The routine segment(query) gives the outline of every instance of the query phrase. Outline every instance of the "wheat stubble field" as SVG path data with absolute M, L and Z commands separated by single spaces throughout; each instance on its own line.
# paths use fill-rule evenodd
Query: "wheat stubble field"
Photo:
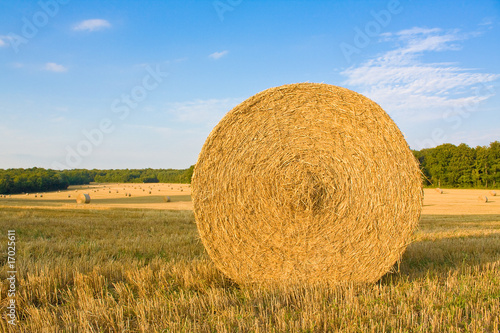
M 0 331 L 5 332 L 333 332 L 499 332 L 500 325 L 500 197 L 491 197 L 486 190 L 444 190 L 443 195 L 426 188 L 422 216 L 419 228 L 399 265 L 377 283 L 369 285 L 346 284 L 335 286 L 322 285 L 264 288 L 237 286 L 217 271 L 206 254 L 198 236 L 189 199 L 189 185 L 154 184 L 150 190 L 146 184 L 97 184 L 54 193 L 20 195 L 0 199 L 1 289 L 0 293 L 2 313 Z M 16 303 L 17 326 L 8 325 L 4 314 L 8 299 L 7 266 L 6 262 L 7 232 L 10 228 L 16 231 L 17 288 Z M 93 201 L 87 205 L 76 205 L 75 198 L 79 192 L 89 193 Z M 478 200 L 479 195 L 488 195 L 489 203 Z M 172 202 L 164 202 L 164 196 L 169 196 Z

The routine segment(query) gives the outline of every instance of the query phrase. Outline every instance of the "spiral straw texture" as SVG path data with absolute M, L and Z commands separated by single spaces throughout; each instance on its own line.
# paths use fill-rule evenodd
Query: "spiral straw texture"
M 205 142 L 196 164 L 192 182 L 192 195 L 197 225 L 202 242 L 217 267 L 239 284 L 255 283 L 262 284 L 329 281 L 375 282 L 392 268 L 407 247 L 418 224 L 422 203 L 421 174 L 417 163 L 399 129 L 382 108 L 369 99 L 348 89 L 325 84 L 299 83 L 268 89 L 244 101 L 229 112 L 213 130 Z

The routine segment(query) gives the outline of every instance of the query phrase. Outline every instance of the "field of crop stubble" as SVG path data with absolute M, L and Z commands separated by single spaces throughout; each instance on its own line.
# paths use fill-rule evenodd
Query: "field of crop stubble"
M 425 190 L 424 208 L 419 230 L 395 271 L 386 275 L 375 285 L 304 286 L 267 288 L 243 287 L 234 284 L 218 272 L 206 254 L 198 237 L 189 199 L 190 190 L 187 185 L 157 185 L 151 190 L 142 184 L 105 184 L 40 195 L 19 195 L 0 199 L 1 253 L 0 331 L 14 332 L 295 332 L 351 331 L 356 332 L 404 331 L 419 332 L 499 332 L 500 325 L 500 197 L 489 197 L 489 203 L 479 202 L 478 195 L 489 195 L 485 190 L 446 190 L 441 195 L 431 189 Z M 16 327 L 8 324 L 7 312 L 9 287 L 7 258 L 8 230 L 16 231 Z M 76 192 L 89 192 L 93 201 L 88 205 L 75 205 Z M 169 195 L 173 202 L 163 202 L 162 197 Z

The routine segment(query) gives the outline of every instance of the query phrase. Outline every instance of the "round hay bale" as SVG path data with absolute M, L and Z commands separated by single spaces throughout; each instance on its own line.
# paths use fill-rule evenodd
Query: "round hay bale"
M 496 196 L 497 195 L 496 191 L 492 190 L 491 192 L 490 190 L 490 195 L 492 196 Z
M 168 196 L 164 196 L 166 197 L 163 197 L 164 202 L 171 202 L 171 198 Z
M 440 194 L 443 194 L 443 190 L 439 188 L 436 188 L 435 191 Z
M 81 193 L 77 196 L 76 201 L 79 204 L 89 204 L 91 200 L 90 195 L 86 193 Z
M 423 196 L 419 166 L 399 129 L 382 108 L 368 98 L 347 89 L 326 84 L 302 83 L 268 89 L 248 99 L 230 111 L 211 132 L 200 153 L 192 179 L 192 194 L 195 218 L 201 239 L 209 255 L 220 270 L 238 283 L 275 284 L 324 281 L 336 283 L 341 281 L 374 282 L 390 270 L 399 259 L 410 242 L 419 220 Z
M 482 195 L 478 197 L 478 201 L 486 203 L 488 202 L 488 200 L 487 196 L 484 196 Z

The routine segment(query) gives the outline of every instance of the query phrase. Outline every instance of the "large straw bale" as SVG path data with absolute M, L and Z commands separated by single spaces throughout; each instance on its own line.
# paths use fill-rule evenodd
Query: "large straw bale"
M 220 270 L 238 283 L 275 284 L 324 281 L 336 283 L 342 281 L 373 282 L 389 271 L 398 260 L 410 242 L 419 220 L 423 195 L 419 167 L 400 130 L 380 106 L 364 96 L 344 88 L 325 84 L 299 83 L 268 89 L 248 99 L 230 111 L 213 130 L 205 142 L 196 164 L 192 181 L 192 194 L 196 221 L 201 239 L 209 255 Z

